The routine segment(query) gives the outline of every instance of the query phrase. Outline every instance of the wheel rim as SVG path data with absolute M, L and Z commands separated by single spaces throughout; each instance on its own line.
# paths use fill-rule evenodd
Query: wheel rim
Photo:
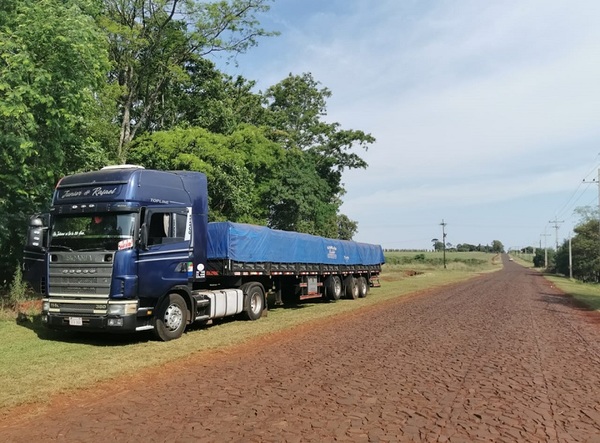
M 171 331 L 175 331 L 182 325 L 183 321 L 183 312 L 179 306 L 175 304 L 172 304 L 166 309 L 164 317 L 164 323 L 167 328 Z
M 254 292 L 251 296 L 250 301 L 250 309 L 254 314 L 258 314 L 259 311 L 260 313 L 261 303 L 261 298 L 259 294 L 255 293 Z
M 367 289 L 366 280 L 363 278 L 361 278 L 359 284 L 360 284 L 360 288 L 361 292 L 363 295 L 367 293 Z
M 334 282 L 334 287 L 335 295 L 338 299 L 340 296 L 342 291 L 342 287 L 341 282 L 339 279 L 335 279 Z

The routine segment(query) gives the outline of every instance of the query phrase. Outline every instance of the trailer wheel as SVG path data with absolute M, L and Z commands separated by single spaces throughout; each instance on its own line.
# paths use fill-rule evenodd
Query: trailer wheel
M 256 320 L 261 317 L 264 309 L 265 297 L 264 289 L 260 283 L 252 282 L 253 283 L 248 283 L 242 286 L 245 298 L 244 299 L 244 317 L 249 320 Z
M 188 313 L 187 306 L 183 298 L 178 294 L 172 293 L 163 299 L 158 308 L 154 321 L 154 333 L 161 341 L 167 341 L 179 338 L 182 335 L 187 323 L 187 315 Z
M 367 296 L 369 289 L 369 287 L 366 279 L 363 275 L 357 279 L 358 292 L 358 296 L 359 298 L 363 298 Z
M 353 276 L 349 275 L 344 280 L 345 294 L 347 298 L 353 299 L 357 299 L 359 295 L 359 288 L 356 280 Z
M 326 278 L 324 283 L 326 294 L 328 299 L 333 300 L 340 300 L 342 293 L 342 284 L 340 278 L 336 276 L 331 275 Z

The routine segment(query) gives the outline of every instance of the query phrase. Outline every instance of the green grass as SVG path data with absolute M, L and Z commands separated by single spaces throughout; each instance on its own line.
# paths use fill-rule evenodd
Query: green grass
M 381 278 L 382 288 L 372 288 L 367 298 L 355 300 L 340 300 L 334 303 L 321 302 L 303 303 L 294 307 L 270 309 L 268 315 L 255 322 L 241 321 L 223 321 L 208 327 L 188 330 L 179 340 L 164 343 L 153 340 L 151 334 L 117 335 L 97 335 L 81 333 L 61 333 L 45 329 L 41 324 L 38 316 L 23 324 L 18 324 L 13 320 L 0 320 L 0 329 L 0 410 L 7 410 L 20 404 L 47 400 L 56 394 L 86 387 L 96 382 L 105 381 L 122 375 L 133 374 L 140 370 L 214 349 L 235 345 L 260 336 L 274 334 L 297 325 L 382 303 L 420 290 L 455 283 L 485 272 L 501 269 L 501 265 L 492 254 L 466 257 L 485 261 L 472 266 L 459 262 L 447 269 L 427 263 L 420 268 L 406 264 L 385 265 Z M 418 275 L 408 277 L 408 270 L 419 271 Z
M 544 276 L 564 292 L 572 296 L 593 310 L 600 310 L 600 285 L 592 283 L 585 283 L 567 278 L 553 275 L 546 275 Z

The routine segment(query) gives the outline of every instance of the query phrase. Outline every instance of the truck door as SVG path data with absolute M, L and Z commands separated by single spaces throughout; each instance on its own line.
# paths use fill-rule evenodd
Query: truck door
M 171 208 L 161 207 L 146 209 L 142 229 L 141 247 L 138 251 L 138 283 L 139 297 L 156 299 L 169 292 L 172 287 L 179 285 L 188 285 L 188 273 L 192 272 L 191 213 L 191 208 Z

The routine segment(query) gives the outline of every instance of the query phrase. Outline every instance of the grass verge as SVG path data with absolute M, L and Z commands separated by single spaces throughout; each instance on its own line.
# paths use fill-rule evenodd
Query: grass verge
M 443 286 L 465 280 L 482 273 L 501 269 L 501 262 L 490 253 L 476 257 L 479 263 L 470 265 L 457 265 L 446 269 L 426 263 L 415 272 L 415 266 L 408 264 L 385 265 L 381 278 L 382 288 L 372 288 L 367 298 L 355 300 L 340 300 L 334 303 L 321 302 L 303 303 L 296 306 L 271 309 L 267 316 L 255 322 L 239 321 L 224 321 L 208 327 L 188 330 L 181 339 L 167 343 L 154 341 L 150 334 L 118 335 L 98 335 L 82 333 L 62 333 L 44 329 L 38 315 L 18 324 L 14 320 L 0 320 L 0 377 L 0 411 L 6 412 L 12 407 L 22 404 L 48 401 L 53 395 L 89 386 L 94 383 L 133 373 L 140 370 L 206 351 L 238 344 L 257 337 L 276 333 L 300 324 L 322 319 L 377 304 L 425 289 Z
M 600 285 L 593 283 L 585 283 L 567 278 L 553 275 L 546 275 L 544 277 L 552 282 L 564 292 L 572 296 L 577 300 L 583 303 L 591 309 L 594 310 L 600 310 Z

